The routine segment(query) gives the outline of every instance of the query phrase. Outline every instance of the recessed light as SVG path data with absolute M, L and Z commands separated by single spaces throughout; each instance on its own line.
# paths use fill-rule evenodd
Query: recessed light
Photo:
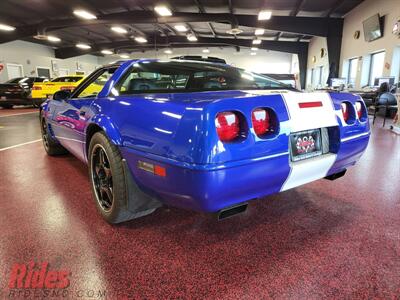
M 166 54 L 172 54 L 172 50 L 171 49 L 167 49 L 163 52 Z
M 172 12 L 168 7 L 164 6 L 155 6 L 154 9 L 157 13 L 158 14 L 161 16 L 172 16 Z
M 259 12 L 258 16 L 258 20 L 269 20 L 271 18 L 272 14 L 272 12 L 267 10 L 263 10 Z
M 5 31 L 14 31 L 16 28 L 12 26 L 4 24 L 0 24 L 0 30 Z
M 187 37 L 188 40 L 191 41 L 197 41 L 198 40 L 196 36 L 193 34 L 188 34 Z
M 53 36 L 47 36 L 47 40 L 51 42 L 59 42 L 62 40 L 60 38 Z
M 135 40 L 136 42 L 141 43 L 146 43 L 147 41 L 147 39 L 143 37 L 136 37 Z
M 258 54 L 255 52 L 251 52 L 250 55 L 254 56 L 254 55 Z
M 122 54 L 121 53 L 120 58 L 127 59 L 130 57 L 128 54 Z
M 257 47 L 253 47 L 252 46 L 251 51 L 258 51 L 258 48 Z
M 256 40 L 253 40 L 252 44 L 256 45 L 260 45 L 262 41 L 258 39 L 254 39 Z
M 87 11 L 83 10 L 74 10 L 73 13 L 77 16 L 84 19 L 89 20 L 97 19 L 96 15 L 93 14 Z
M 109 50 L 102 50 L 101 53 L 105 55 L 109 55 L 113 54 L 113 51 Z
M 77 47 L 81 49 L 90 49 L 91 47 L 92 46 L 85 44 L 81 43 L 77 43 L 79 44 L 76 44 L 76 48 Z
M 209 53 L 211 51 L 208 49 L 203 49 L 202 52 L 205 53 Z
M 188 31 L 187 27 L 184 25 L 175 25 L 174 28 L 179 32 L 184 32 Z
M 263 35 L 265 31 L 264 29 L 256 29 L 255 31 L 255 35 Z
M 126 34 L 128 32 L 125 28 L 118 26 L 114 26 L 110 28 L 112 29 L 111 30 L 117 33 L 124 34 Z

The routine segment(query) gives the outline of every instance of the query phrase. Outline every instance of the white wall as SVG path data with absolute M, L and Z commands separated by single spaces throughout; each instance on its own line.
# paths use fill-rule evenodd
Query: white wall
M 202 53 L 203 48 L 186 48 L 184 49 L 173 49 L 173 54 L 168 55 L 163 52 L 165 50 L 153 51 L 147 51 L 144 53 L 132 53 L 129 58 L 150 58 L 167 59 L 175 56 L 186 55 L 196 55 L 211 56 L 225 59 L 229 64 L 255 72 L 260 73 L 292 73 L 292 54 L 280 52 L 262 50 L 258 50 L 256 55 L 253 56 L 249 54 L 254 51 L 247 49 L 243 49 L 239 52 L 232 48 L 226 48 L 222 49 L 218 48 L 209 48 L 210 53 Z M 121 59 L 116 54 L 99 59 L 101 64 L 104 64 Z
M 0 44 L 0 64 L 4 64 L 4 68 L 0 73 L 0 82 L 3 82 L 9 79 L 7 72 L 7 63 L 20 64 L 23 66 L 24 75 L 29 76 L 36 76 L 36 67 L 48 67 L 52 70 L 51 60 L 56 60 L 59 68 L 69 69 L 69 74 L 74 74 L 77 69 L 77 62 L 79 63 L 80 69 L 88 74 L 94 70 L 99 64 L 98 57 L 91 55 L 85 55 L 68 59 L 55 59 L 54 50 L 50 47 L 22 41 L 15 41 L 10 43 Z M 58 73 L 51 71 L 51 76 L 56 77 Z
M 389 67 L 382 66 L 383 76 L 395 75 L 399 81 L 398 77 L 400 70 L 399 58 L 400 46 L 400 39 L 391 33 L 394 24 L 400 17 L 400 0 L 366 0 L 355 8 L 345 16 L 341 54 L 340 74 L 346 75 L 347 61 L 352 58 L 359 57 L 358 71 L 356 79 L 356 88 L 360 88 L 361 85 L 365 83 L 367 70 L 369 67 L 369 58 L 370 54 L 382 50 L 386 50 L 385 63 Z M 377 13 L 385 17 L 384 30 L 384 37 L 371 42 L 365 42 L 362 22 Z M 356 40 L 353 36 L 358 29 L 361 33 L 360 38 Z

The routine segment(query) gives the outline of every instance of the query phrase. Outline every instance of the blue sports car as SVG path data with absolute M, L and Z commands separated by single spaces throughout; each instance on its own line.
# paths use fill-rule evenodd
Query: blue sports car
M 323 178 L 335 179 L 344 175 L 347 168 L 355 164 L 367 147 L 370 133 L 367 111 L 363 100 L 358 96 L 346 93 L 301 93 L 273 79 L 220 63 L 185 61 L 131 60 L 105 66 L 93 72 L 73 92 L 59 91 L 41 106 L 40 117 L 44 148 L 50 156 L 69 152 L 87 164 L 96 205 L 101 215 L 110 223 L 117 223 L 149 214 L 163 204 L 199 211 L 217 213 L 220 220 L 245 210 L 247 201 L 283 191 Z

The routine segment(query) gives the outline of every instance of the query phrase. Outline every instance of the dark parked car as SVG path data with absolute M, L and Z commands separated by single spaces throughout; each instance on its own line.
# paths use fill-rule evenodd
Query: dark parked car
M 42 103 L 40 103 L 32 100 L 30 96 L 32 87 L 35 82 L 42 82 L 48 79 L 47 78 L 41 77 L 17 77 L 6 82 L 0 85 L 0 107 L 7 108 L 11 108 L 15 105 L 32 105 L 37 106 Z

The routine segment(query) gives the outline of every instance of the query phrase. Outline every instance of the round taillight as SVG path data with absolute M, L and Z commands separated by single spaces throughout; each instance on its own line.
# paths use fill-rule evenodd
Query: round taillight
M 259 108 L 260 109 L 255 109 L 252 113 L 252 122 L 254 130 L 257 136 L 260 136 L 266 134 L 269 130 L 270 132 L 270 116 L 267 110 Z
M 357 115 L 358 119 L 361 119 L 363 114 L 363 110 L 362 103 L 358 101 L 355 103 Z
M 349 104 L 345 102 L 342 102 L 341 104 L 341 108 L 344 120 L 346 123 L 349 120 L 350 112 Z
M 237 115 L 235 113 L 231 112 L 221 112 L 216 116 L 215 123 L 217 132 L 219 139 L 223 142 L 229 142 L 235 140 L 239 135 L 240 130 L 239 119 Z

